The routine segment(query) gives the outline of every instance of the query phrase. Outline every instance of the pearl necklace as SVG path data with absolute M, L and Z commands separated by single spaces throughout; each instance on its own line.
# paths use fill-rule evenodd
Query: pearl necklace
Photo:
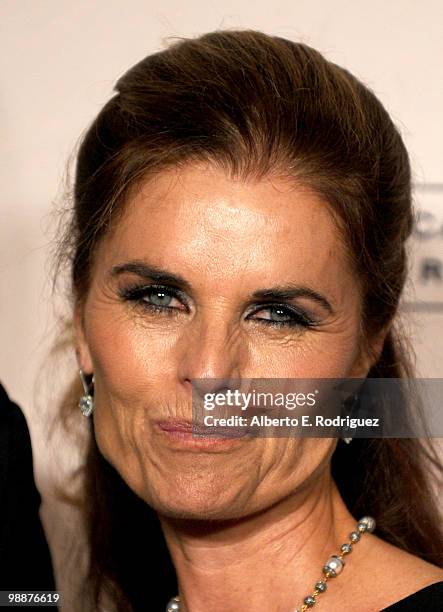
M 376 524 L 375 519 L 369 516 L 365 516 L 358 521 L 355 531 L 349 533 L 349 541 L 341 545 L 340 554 L 331 556 L 323 567 L 323 576 L 315 585 L 312 593 L 304 598 L 302 606 L 292 612 L 304 612 L 315 605 L 318 596 L 326 591 L 328 580 L 337 576 L 342 571 L 345 564 L 343 557 L 352 552 L 352 546 L 360 540 L 361 534 L 374 531 Z M 180 598 L 178 595 L 170 600 L 166 608 L 166 612 L 180 612 L 181 608 L 180 603 Z

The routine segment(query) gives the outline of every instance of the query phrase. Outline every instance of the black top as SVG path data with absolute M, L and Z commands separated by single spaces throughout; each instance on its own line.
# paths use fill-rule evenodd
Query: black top
M 41 499 L 34 480 L 31 440 L 25 417 L 17 405 L 10 401 L 3 387 L 0 384 L 0 590 L 5 591 L 21 590 L 25 591 L 40 590 L 55 590 L 53 573 L 48 546 L 39 516 L 39 510 Z
M 441 612 L 443 609 L 443 581 L 441 581 L 430 585 L 416 592 L 388 607 L 383 609 L 381 612 L 420 612 L 424 611 L 429 612 Z

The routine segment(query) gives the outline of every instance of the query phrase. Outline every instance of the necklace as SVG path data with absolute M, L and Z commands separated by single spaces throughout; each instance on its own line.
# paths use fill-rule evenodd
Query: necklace
M 363 516 L 358 522 L 355 530 L 349 534 L 349 540 L 340 546 L 340 555 L 333 554 L 325 564 L 322 571 L 323 575 L 321 579 L 315 583 L 313 592 L 304 598 L 303 603 L 300 608 L 295 609 L 293 612 L 305 612 L 310 608 L 314 606 L 317 601 L 317 597 L 327 589 L 327 581 L 331 578 L 335 578 L 342 571 L 345 564 L 344 557 L 352 552 L 353 545 L 359 542 L 362 534 L 366 532 L 373 532 L 376 525 L 375 519 L 369 516 Z M 178 595 L 169 601 L 166 608 L 166 612 L 180 612 L 181 608 L 180 599 Z

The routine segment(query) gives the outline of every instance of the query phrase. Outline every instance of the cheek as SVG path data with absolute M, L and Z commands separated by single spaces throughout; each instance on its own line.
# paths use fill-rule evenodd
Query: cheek
M 297 438 L 269 438 L 264 440 L 263 451 L 258 461 L 253 462 L 248 470 L 248 474 L 255 474 L 256 489 L 255 494 L 255 501 L 260 502 L 265 498 L 270 505 L 294 492 L 300 485 L 304 485 L 309 479 L 327 471 L 330 458 L 335 448 L 335 439 L 323 438 Z
M 110 308 L 108 312 L 95 310 L 92 306 L 87 328 L 87 339 L 97 380 L 110 392 L 118 397 L 122 392 L 127 400 L 133 395 L 139 397 L 141 388 L 149 388 L 162 376 L 165 370 L 165 360 L 170 353 L 170 337 L 151 328 L 142 321 L 130 319 L 125 315 L 116 315 L 114 309 Z
M 324 331 L 308 331 L 301 334 L 294 334 L 276 341 L 251 342 L 250 350 L 251 377 L 266 378 L 270 377 L 270 372 L 272 378 L 346 378 L 352 367 L 358 355 L 358 336 L 351 322 L 349 328 L 341 332 Z
M 357 336 L 350 327 L 347 332 L 340 334 L 322 334 L 322 337 L 313 340 L 311 344 L 305 353 L 304 368 L 304 376 L 307 378 L 346 378 L 352 368 L 358 353 L 358 345 Z
M 170 329 L 148 324 L 141 319 L 135 321 L 125 316 L 118 317 L 98 315 L 92 312 L 88 329 L 88 343 L 97 380 L 102 381 L 110 392 L 118 395 L 123 391 L 127 400 L 132 394 L 139 395 L 141 391 L 164 385 L 166 381 L 176 384 L 177 368 L 191 356 L 198 344 L 188 338 L 185 330 L 178 328 Z M 272 371 L 272 378 L 335 378 L 346 377 L 356 359 L 358 351 L 358 338 L 351 321 L 347 329 L 339 332 L 307 331 L 300 333 L 290 333 L 280 337 L 263 332 L 259 334 L 241 334 L 241 349 L 235 354 L 243 356 L 242 370 L 245 377 L 268 378 Z
M 98 307 L 91 299 L 89 310 L 86 311 L 85 326 L 86 337 L 92 361 L 95 380 L 95 399 L 94 424 L 96 439 L 100 450 L 107 460 L 124 473 L 126 480 L 133 479 L 140 470 L 136 458 L 136 450 L 138 443 L 138 434 L 143 428 L 147 405 L 154 405 L 162 386 L 158 383 L 162 375 L 162 367 L 163 359 L 157 343 L 153 342 L 148 330 L 130 323 L 126 316 L 115 312 L 115 308 Z

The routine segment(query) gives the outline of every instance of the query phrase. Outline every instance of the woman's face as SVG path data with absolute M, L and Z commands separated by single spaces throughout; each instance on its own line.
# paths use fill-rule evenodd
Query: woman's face
M 365 377 L 369 367 L 366 356 L 360 353 L 360 298 L 357 283 L 346 261 L 345 251 L 326 205 L 316 195 L 282 178 L 246 182 L 229 178 L 223 171 L 207 165 L 192 165 L 164 172 L 144 183 L 131 200 L 117 228 L 102 241 L 96 253 L 89 293 L 75 315 L 80 366 L 95 377 L 94 425 L 99 449 L 135 492 L 163 515 L 187 518 L 234 518 L 261 510 L 282 499 L 326 468 L 336 440 L 325 438 L 248 438 L 205 450 L 190 447 L 173 440 L 157 426 L 157 421 L 178 417 L 191 419 L 191 380 L 198 378 L 322 378 Z M 309 289 L 293 297 L 263 296 L 260 292 L 290 287 Z

